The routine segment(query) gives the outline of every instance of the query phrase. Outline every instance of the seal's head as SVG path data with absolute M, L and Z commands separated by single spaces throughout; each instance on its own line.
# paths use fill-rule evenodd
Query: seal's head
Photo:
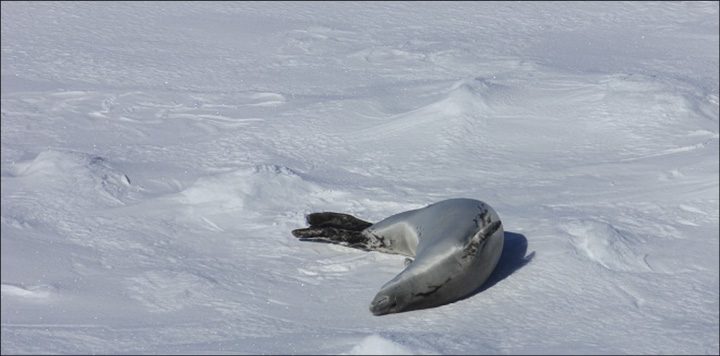
M 466 240 L 466 244 L 449 247 L 442 245 L 431 246 L 422 251 L 406 269 L 383 286 L 370 304 L 370 311 L 376 316 L 427 308 L 453 302 L 472 294 L 487 280 L 498 262 L 503 248 L 504 233 L 501 222 L 497 221 L 489 224 Z
M 413 295 L 411 292 L 410 277 L 407 273 L 401 273 L 390 281 L 386 283 L 376 295 L 370 305 L 370 311 L 377 316 L 400 312 L 406 310 L 413 301 L 412 299 Z
M 430 295 L 439 289 L 441 285 L 433 286 L 431 282 L 429 291 L 420 286 L 428 286 L 427 280 L 435 276 L 428 277 L 427 273 L 423 274 L 419 274 L 417 268 L 411 264 L 411 266 L 384 285 L 374 298 L 370 305 L 370 311 L 377 316 L 423 308 L 436 304 L 435 298 Z
M 378 294 L 370 304 L 370 311 L 375 315 L 383 315 L 397 312 L 399 309 L 399 303 L 397 296 L 392 296 L 388 295 Z

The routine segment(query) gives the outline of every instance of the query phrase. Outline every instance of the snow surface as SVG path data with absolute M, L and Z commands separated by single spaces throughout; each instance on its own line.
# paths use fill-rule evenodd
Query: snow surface
M 2 2 L 2 336 L 2 353 L 397 354 L 719 354 L 718 2 L 102 2 Z M 305 213 L 338 210 L 372 221 L 454 196 L 484 200 L 500 214 L 506 231 L 505 251 L 492 278 L 476 295 L 442 307 L 377 317 L 367 309 L 378 288 L 404 269 L 404 257 L 294 239 L 289 231 L 305 226 Z

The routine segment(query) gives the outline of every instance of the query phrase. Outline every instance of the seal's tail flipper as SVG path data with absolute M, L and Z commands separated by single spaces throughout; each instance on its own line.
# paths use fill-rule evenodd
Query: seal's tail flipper
M 350 247 L 368 250 L 370 246 L 370 238 L 359 231 L 346 230 L 329 227 L 323 228 L 319 228 L 309 227 L 311 228 L 297 229 L 292 231 L 292 233 L 295 237 L 300 238 L 315 239 L 337 244 L 342 244 Z
M 369 222 L 359 219 L 351 215 L 331 212 L 322 212 L 318 213 L 313 213 L 308 215 L 306 219 L 309 225 L 314 228 L 334 228 L 353 231 L 361 231 L 374 224 Z

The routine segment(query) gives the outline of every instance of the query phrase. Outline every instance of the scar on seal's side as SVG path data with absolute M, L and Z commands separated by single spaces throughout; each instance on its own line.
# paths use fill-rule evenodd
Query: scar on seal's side
M 346 214 L 327 212 L 309 214 L 306 219 L 310 227 L 291 231 L 295 237 L 321 240 L 361 249 L 406 255 L 416 259 L 406 259 L 406 268 L 382 287 L 370 304 L 370 310 L 375 316 L 437 306 L 456 301 L 467 296 L 481 286 L 488 278 L 497 264 L 503 248 L 504 230 L 498 215 L 491 207 L 482 201 L 461 198 L 445 200 L 420 209 L 399 213 L 374 224 Z

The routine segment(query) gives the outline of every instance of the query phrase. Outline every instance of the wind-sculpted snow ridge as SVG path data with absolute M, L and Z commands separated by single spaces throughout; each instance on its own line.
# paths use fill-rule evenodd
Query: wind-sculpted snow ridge
M 563 229 L 567 231 L 578 251 L 591 260 L 596 262 L 605 268 L 617 271 L 650 271 L 651 267 L 642 259 L 648 255 L 643 253 L 642 247 L 648 243 L 641 237 L 628 232 L 621 231 L 610 224 L 594 221 L 590 219 L 583 219 L 563 225 Z
M 352 348 L 349 352 L 344 354 L 351 355 L 410 355 L 415 354 L 412 350 L 402 345 L 397 344 L 390 340 L 383 338 L 382 336 L 373 334 L 365 338 L 357 345 Z
M 75 194 L 94 194 L 99 201 L 108 204 L 121 205 L 133 190 L 130 180 L 127 176 L 111 166 L 104 158 L 79 152 L 52 150 L 47 150 L 42 152 L 30 162 L 20 162 L 12 166 L 12 174 L 14 178 L 28 179 L 36 187 L 43 184 L 48 184 L 48 189 L 57 189 L 71 191 Z
M 3 218 L 17 226 L 34 226 L 41 225 L 47 228 L 65 228 L 82 218 L 81 213 L 68 206 L 91 210 L 121 206 L 139 197 L 140 188 L 132 185 L 127 175 L 119 171 L 101 157 L 79 152 L 60 150 L 44 150 L 31 160 L 3 164 L 3 199 L 12 199 L 13 204 L 3 204 L 2 211 Z
M 236 210 L 246 210 L 246 213 L 254 213 L 264 209 L 291 208 L 293 203 L 302 204 L 298 194 L 307 199 L 320 192 L 321 188 L 316 184 L 306 181 L 291 168 L 275 165 L 256 165 L 256 166 L 202 178 L 180 193 L 185 199 L 185 204 L 192 205 L 213 207 L 219 211 Z
M 414 141 L 419 147 L 421 143 L 442 143 L 451 144 L 452 138 L 464 138 L 470 135 L 468 126 L 474 124 L 480 124 L 482 118 L 488 116 L 488 109 L 485 101 L 488 91 L 488 84 L 479 78 L 456 82 L 449 88 L 448 93 L 440 93 L 441 97 L 428 104 L 416 109 L 384 119 L 384 122 L 375 126 L 353 134 L 350 138 L 362 141 L 384 141 L 391 140 Z M 472 133 L 476 133 L 480 130 L 473 130 Z

